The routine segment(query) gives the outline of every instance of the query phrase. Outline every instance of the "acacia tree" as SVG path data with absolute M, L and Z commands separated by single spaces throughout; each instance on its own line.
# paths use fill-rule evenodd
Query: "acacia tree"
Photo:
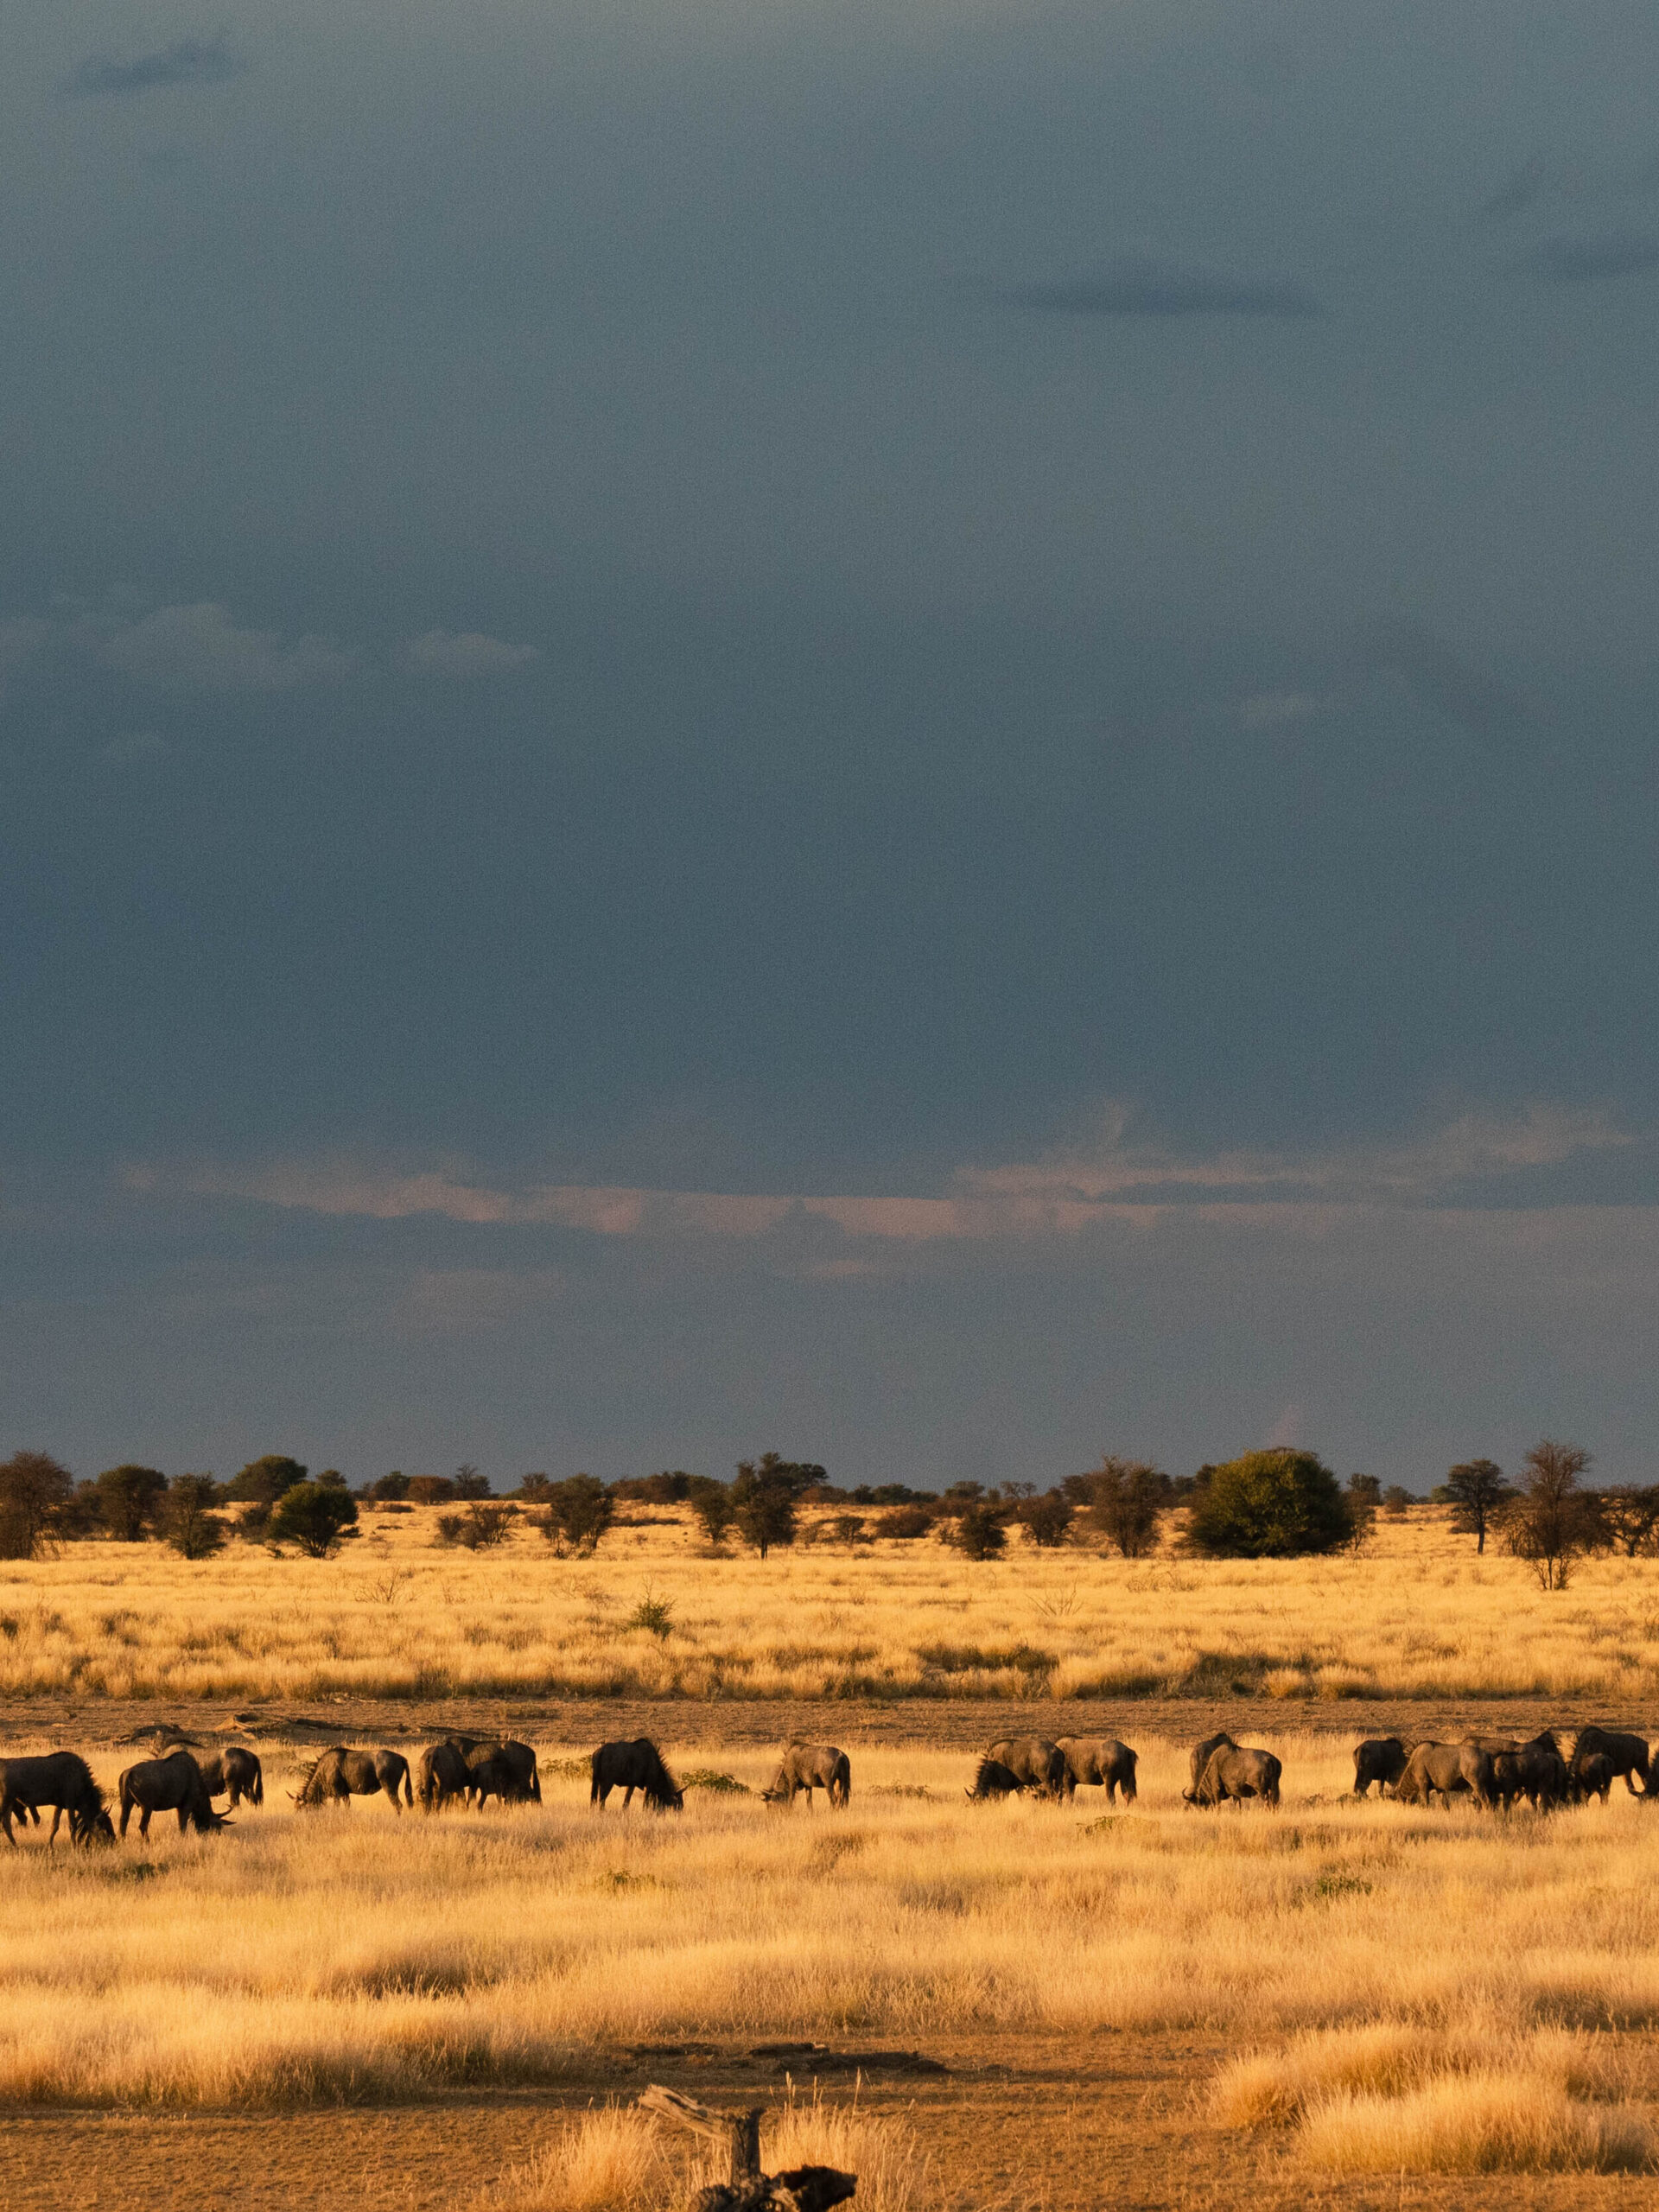
M 117 1541 L 132 1542 L 142 1541 L 155 1522 L 168 1486 L 167 1477 L 158 1470 L 125 1464 L 103 1471 L 96 1478 L 95 1489 L 99 1516 L 109 1536 Z
M 599 1479 L 583 1472 L 561 1481 L 546 1484 L 541 1495 L 547 1507 L 547 1517 L 542 1525 L 549 1541 L 569 1542 L 575 1549 L 592 1554 L 613 1522 L 616 1501 Z
M 1207 1481 L 1193 1495 L 1187 1540 L 1194 1549 L 1215 1556 L 1283 1557 L 1332 1552 L 1354 1540 L 1354 1505 L 1332 1471 L 1311 1452 L 1281 1449 L 1255 1452 L 1210 1470 Z
M 758 1461 L 740 1463 L 730 1492 L 733 1521 L 764 1560 L 771 1547 L 791 1545 L 796 1535 L 798 1503 L 805 1491 L 826 1481 L 825 1470 L 814 1464 L 785 1462 L 775 1452 L 767 1452 Z
M 1156 1546 L 1162 1514 L 1173 1501 L 1173 1485 L 1165 1472 L 1147 1463 L 1108 1453 L 1096 1471 L 1078 1479 L 1092 1520 L 1125 1558 L 1141 1558 Z
M 265 1535 L 271 1545 L 290 1541 L 309 1557 L 325 1558 L 336 1548 L 345 1529 L 356 1526 L 358 1505 L 339 1477 L 331 1481 L 325 1475 L 315 1481 L 302 1481 L 288 1489 L 272 1510 Z
M 0 1557 L 25 1560 L 37 1556 L 52 1531 L 54 1517 L 70 1500 L 74 1484 L 70 1471 L 49 1454 L 24 1449 L 0 1465 Z
M 1527 1452 L 1522 1489 L 1503 1513 L 1503 1527 L 1511 1553 L 1532 1564 L 1545 1591 L 1565 1589 L 1575 1559 L 1607 1541 L 1598 1499 L 1579 1488 L 1580 1478 L 1590 1465 L 1592 1455 L 1582 1447 L 1544 1439 Z
M 1598 1495 L 1601 1516 L 1610 1539 L 1630 1559 L 1652 1546 L 1659 1525 L 1659 1485 L 1617 1485 L 1602 1490 Z
M 1483 1554 L 1488 1532 L 1516 1492 L 1498 1465 L 1489 1459 L 1479 1459 L 1452 1467 L 1437 1495 L 1453 1506 L 1452 1527 L 1459 1531 L 1476 1535 L 1478 1554 Z
M 219 1497 L 219 1486 L 211 1475 L 181 1474 L 168 1486 L 160 1509 L 159 1529 L 164 1541 L 188 1560 L 197 1560 L 212 1555 L 225 1541 L 226 1529 L 220 1516 L 211 1510 Z

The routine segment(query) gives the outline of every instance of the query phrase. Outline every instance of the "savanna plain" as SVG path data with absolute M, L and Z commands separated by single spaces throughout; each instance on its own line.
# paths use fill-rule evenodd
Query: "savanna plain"
M 163 1717 L 208 1744 L 246 1741 L 264 1760 L 268 1801 L 218 1835 L 180 1837 L 168 1817 L 111 1850 L 47 1849 L 34 1831 L 9 1853 L 0 1942 L 0 2185 L 12 2205 L 58 2204 L 118 2189 L 162 2202 L 438 2206 L 465 2196 L 549 2212 L 630 2212 L 683 2201 L 699 2177 L 693 2150 L 632 2108 L 653 2080 L 720 2107 L 764 2106 L 763 2164 L 819 2160 L 857 2171 L 867 2212 L 958 2206 L 1557 2205 L 1659 2200 L 1659 1807 L 1627 1795 L 1551 1815 L 1433 1811 L 1350 1796 L 1357 1738 L 1601 1721 L 1646 1732 L 1659 1691 L 1659 1567 L 1593 1559 L 1556 1593 L 1422 1509 L 1338 1560 L 1251 1564 L 1025 1548 L 973 1564 L 933 1542 L 814 1543 L 761 1560 L 715 1554 L 671 1511 L 617 1526 L 595 1558 L 562 1557 L 528 1528 L 479 1554 L 439 1547 L 430 1515 L 371 1516 L 339 1558 L 302 1561 L 240 1545 L 194 1565 L 150 1545 L 79 1544 L 0 1574 L 0 1691 L 7 1751 L 79 1745 L 107 1788 Z M 461 1724 L 525 1737 L 542 1758 L 542 1806 L 399 1815 L 382 1799 L 302 1815 L 287 1797 L 317 1749 L 334 1740 L 416 1747 Z M 966 1803 L 975 1754 L 999 1733 L 1119 1735 L 1141 1753 L 1139 1802 Z M 1218 1725 L 1284 1760 L 1281 1810 L 1184 1807 L 1189 1744 Z M 687 1789 L 681 1815 L 589 1809 L 585 1754 L 604 1737 L 652 1733 Z M 789 1732 L 842 1744 L 853 1760 L 849 1808 L 772 1808 L 760 1796 Z

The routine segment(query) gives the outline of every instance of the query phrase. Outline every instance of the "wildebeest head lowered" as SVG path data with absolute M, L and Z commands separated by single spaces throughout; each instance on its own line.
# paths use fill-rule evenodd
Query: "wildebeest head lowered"
M 139 1762 L 119 1776 L 119 1835 L 124 1840 L 132 1811 L 138 1810 L 140 1834 L 147 1835 L 150 1816 L 157 1811 L 175 1811 L 181 1834 L 192 1826 L 200 1833 L 212 1833 L 231 1824 L 226 1816 L 214 1812 L 200 1769 L 190 1752 L 181 1748 L 167 1758 Z
M 1236 1747 L 1230 1735 L 1223 1732 L 1201 1740 L 1193 1749 L 1190 1761 L 1190 1787 L 1182 1794 L 1185 1802 L 1192 1803 L 1198 1802 L 1199 1785 L 1211 1757 L 1217 1749 Z
M 1355 1772 L 1354 1795 L 1366 1796 L 1373 1782 L 1377 1784 L 1380 1794 L 1395 1785 L 1405 1770 L 1409 1753 L 1402 1740 L 1395 1737 L 1365 1740 L 1356 1745 L 1353 1755 Z
M 1065 1758 L 1058 1745 L 1050 1740 L 1034 1736 L 1026 1738 L 1001 1739 L 988 1747 L 987 1757 L 1014 1773 L 1023 1787 L 1058 1796 L 1065 1789 L 1066 1776 Z
M 229 1808 L 233 1811 L 245 1797 L 256 1807 L 264 1805 L 263 1770 L 258 1757 L 245 1746 L 232 1745 L 199 1762 L 210 1797 L 229 1795 Z
M 114 1838 L 103 1791 L 98 1788 L 84 1759 L 73 1751 L 60 1751 L 54 1753 L 0 1760 L 0 1824 L 9 1842 L 16 1843 L 10 1822 L 16 1815 L 38 1816 L 39 1808 L 50 1804 L 54 1811 L 48 1843 L 54 1842 L 63 1816 L 67 1815 L 72 1842 L 80 1844 Z
M 979 1761 L 973 1786 L 964 1793 L 969 1802 L 985 1802 L 1001 1799 L 1012 1795 L 1022 1794 L 1026 1786 L 1007 1765 L 988 1756 Z
M 1218 1746 L 1210 1756 L 1191 1801 L 1205 1807 L 1216 1807 L 1224 1802 L 1258 1798 L 1274 1808 L 1279 1804 L 1281 1764 L 1276 1756 L 1259 1748 L 1240 1747 L 1230 1743 Z
M 1065 1737 L 1056 1739 L 1065 1765 L 1065 1793 L 1069 1799 L 1079 1785 L 1103 1786 L 1109 1801 L 1115 1803 L 1120 1788 L 1126 1802 L 1132 1802 L 1136 1799 L 1137 1753 L 1118 1739 Z
M 683 1794 L 668 1770 L 654 1743 L 646 1738 L 602 1744 L 591 1756 L 590 1802 L 603 1808 L 612 1789 L 622 1788 L 626 1810 L 636 1789 L 641 1791 L 652 1810 L 683 1809 Z
M 850 1764 L 846 1754 L 837 1747 L 791 1742 L 784 1751 L 777 1775 L 763 1795 L 766 1802 L 793 1804 L 796 1793 L 804 1789 L 811 1808 L 814 1789 L 822 1787 L 827 1791 L 831 1807 L 844 1808 L 850 1799 Z
M 408 1762 L 402 1754 L 384 1745 L 372 1752 L 338 1745 L 322 1752 L 308 1771 L 297 1793 L 291 1793 L 293 1802 L 302 1808 L 330 1803 L 348 1803 L 352 1796 L 370 1796 L 382 1790 L 397 1811 L 401 1812 L 404 1801 L 413 1806 L 414 1794 Z

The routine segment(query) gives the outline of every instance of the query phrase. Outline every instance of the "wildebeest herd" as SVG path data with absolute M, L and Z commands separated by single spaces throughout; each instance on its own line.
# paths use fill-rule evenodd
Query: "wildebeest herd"
M 1354 1748 L 1354 1797 L 1377 1795 L 1427 1807 L 1465 1795 L 1481 1808 L 1509 1811 L 1522 1798 L 1540 1813 L 1597 1798 L 1605 1805 L 1617 1778 L 1637 1797 L 1659 1798 L 1659 1770 L 1650 1770 L 1649 1743 L 1640 1735 L 1591 1726 L 1573 1732 L 1554 1728 L 1526 1741 L 1471 1734 L 1454 1742 L 1367 1738 Z M 124 1840 L 135 1811 L 143 1836 L 155 1813 L 175 1812 L 181 1833 L 221 1830 L 239 1804 L 264 1805 L 262 1763 L 250 1748 L 234 1744 L 200 1759 L 181 1743 L 162 1756 L 139 1761 L 119 1774 L 117 1789 L 118 1824 L 84 1758 L 70 1750 L 0 1760 L 0 1828 L 15 1847 L 14 1819 L 39 1825 L 41 1810 L 53 1810 L 48 1846 L 66 1819 L 73 1844 Z M 413 1767 L 401 1751 L 333 1745 L 313 1760 L 290 1798 L 297 1808 L 348 1804 L 352 1796 L 383 1794 L 396 1810 L 542 1802 L 541 1782 L 535 1750 L 513 1739 L 454 1734 L 421 1751 Z M 966 1797 L 976 1803 L 1021 1794 L 1069 1802 L 1078 1786 L 1103 1787 L 1109 1802 L 1136 1802 L 1136 1751 L 1114 1738 L 1000 1738 L 981 1758 Z M 1281 1761 L 1267 1749 L 1241 1745 L 1224 1732 L 1205 1738 L 1192 1750 L 1184 1803 L 1207 1808 L 1255 1799 L 1276 1808 L 1281 1801 Z M 602 1811 L 612 1791 L 621 1789 L 625 1810 L 637 1790 L 652 1810 L 681 1810 L 684 1794 L 649 1738 L 601 1744 L 589 1758 L 590 1805 Z M 850 1760 L 837 1745 L 790 1742 L 763 1801 L 792 1808 L 797 1795 L 823 1789 L 832 1808 L 850 1803 Z

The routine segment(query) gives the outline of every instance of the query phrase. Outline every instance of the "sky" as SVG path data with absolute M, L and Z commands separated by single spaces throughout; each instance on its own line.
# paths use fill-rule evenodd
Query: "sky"
M 1586 1445 L 1606 1481 L 1659 1480 L 1656 582 L 1659 582 L 1659 17 L 1647 4 L 964 0 L 17 0 L 0 79 L 0 1448 L 227 1473 L 267 1450 L 346 1471 L 715 1472 L 770 1447 L 854 1482 L 1054 1481 L 1123 1451 L 1176 1471 L 1274 1442 L 1421 1490 L 1477 1452 L 1510 1465 L 1542 1433 Z

